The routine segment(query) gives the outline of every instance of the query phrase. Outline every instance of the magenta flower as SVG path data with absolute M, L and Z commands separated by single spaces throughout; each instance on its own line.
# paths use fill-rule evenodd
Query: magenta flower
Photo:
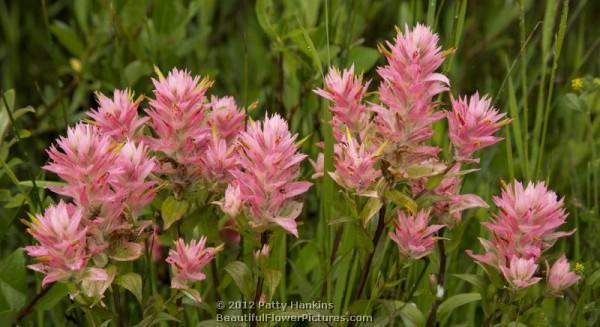
M 155 87 L 154 93 L 155 98 L 150 101 L 150 109 L 146 109 L 146 113 L 151 117 L 151 125 L 158 138 L 150 138 L 152 149 L 163 152 L 168 156 L 181 164 L 187 164 L 197 161 L 201 154 L 204 144 L 210 139 L 210 130 L 203 123 L 207 106 L 205 102 L 205 92 L 211 84 L 207 79 L 200 80 L 198 76 L 191 76 L 188 72 L 175 69 L 170 72 L 166 78 L 152 79 Z
M 137 139 L 140 133 L 142 126 L 150 119 L 146 117 L 139 117 L 137 112 L 139 101 L 132 101 L 132 94 L 127 90 L 115 90 L 113 94 L 113 100 L 100 93 L 98 94 L 97 99 L 99 106 L 97 110 L 88 112 L 88 116 L 94 120 L 94 124 L 102 134 L 109 136 L 115 141 L 120 142 L 130 139 Z
M 441 225 L 429 225 L 430 216 L 428 211 L 422 210 L 414 215 L 408 215 L 401 210 L 398 210 L 398 217 L 395 223 L 395 231 L 389 233 L 390 238 L 397 244 L 400 252 L 404 256 L 411 259 L 419 259 L 430 254 L 432 252 L 438 238 L 434 234 L 439 230 L 445 226 Z
M 225 139 L 228 143 L 229 142 L 236 138 L 239 133 L 244 130 L 245 113 L 237 107 L 234 98 L 229 96 L 220 98 L 212 96 L 209 104 L 211 108 L 207 122 L 210 127 L 215 129 L 217 137 Z
M 27 254 L 32 257 L 37 258 L 38 263 L 28 266 L 33 270 L 38 271 L 46 275 L 43 281 L 43 285 L 60 280 L 65 280 L 80 272 L 85 268 L 88 258 L 86 251 L 86 229 L 82 224 L 82 212 L 73 205 L 61 201 L 56 205 L 48 207 L 43 215 L 37 215 L 27 230 L 40 245 L 25 247 Z
M 500 266 L 500 270 L 507 281 L 513 288 L 525 288 L 534 284 L 538 283 L 541 279 L 540 277 L 533 277 L 536 271 L 538 266 L 535 262 L 534 258 L 525 259 L 515 256 L 510 257 L 509 266 L 503 265 Z
M 52 145 L 48 151 L 50 162 L 42 168 L 56 174 L 68 184 L 64 186 L 48 187 L 53 191 L 61 195 L 72 197 L 76 203 L 81 205 L 88 209 L 96 207 L 114 198 L 114 193 L 110 188 L 108 182 L 117 175 L 121 173 L 121 169 L 115 164 L 117 155 L 113 148 L 111 139 L 106 135 L 99 133 L 98 129 L 92 126 L 84 124 L 79 124 L 68 129 L 66 137 L 59 138 L 56 145 Z
M 239 153 L 240 161 L 240 167 L 232 171 L 236 184 L 240 186 L 241 198 L 246 206 L 251 226 L 261 232 L 275 226 L 279 226 L 293 235 L 298 236 L 297 228 L 295 220 L 301 212 L 302 204 L 293 199 L 306 192 L 310 187 L 312 183 L 296 181 L 300 174 L 300 163 L 306 156 L 297 152 L 298 146 L 294 143 L 297 136 L 290 133 L 287 123 L 278 114 L 271 117 L 266 117 L 264 121 L 251 123 L 246 131 L 240 134 L 238 141 L 240 145 Z
M 503 138 L 492 135 L 499 130 L 501 126 L 505 125 L 508 121 L 500 122 L 501 119 L 505 117 L 505 113 L 499 113 L 496 109 L 491 106 L 490 98 L 485 96 L 481 98 L 477 92 L 468 99 L 466 97 L 456 100 L 452 99 L 452 111 L 446 113 L 449 126 L 449 136 L 452 143 L 456 148 L 456 153 L 459 160 L 467 159 L 476 151 L 499 142 Z
M 335 160 L 335 171 L 330 173 L 331 177 L 341 186 L 347 189 L 352 190 L 360 194 L 368 194 L 368 189 L 381 175 L 381 171 L 374 167 L 377 160 L 377 155 L 367 150 L 364 143 L 359 145 L 353 139 L 349 139 L 337 148 Z
M 343 135 L 344 129 L 344 125 L 349 128 L 351 132 L 360 132 L 363 127 L 367 124 L 369 119 L 366 107 L 362 102 L 364 96 L 367 91 L 369 82 L 363 83 L 362 76 L 354 76 L 354 65 L 340 73 L 335 67 L 331 69 L 325 79 L 325 89 L 316 88 L 315 93 L 333 102 L 333 106 L 329 107 L 333 115 L 333 124 L 335 131 L 334 133 L 337 137 L 339 142 L 339 136 Z
M 154 158 L 149 156 L 147 147 L 142 142 L 138 145 L 132 142 L 127 142 L 121 149 L 117 158 L 116 165 L 120 168 L 121 174 L 117 175 L 110 183 L 116 191 L 119 198 L 135 218 L 141 210 L 152 201 L 156 193 L 153 188 L 157 183 L 148 179 L 150 175 L 157 165 Z
M 582 277 L 570 270 L 569 264 L 565 256 L 563 255 L 552 265 L 551 269 L 550 266 L 547 273 L 547 286 L 551 294 L 560 294 L 564 290 L 570 287 L 578 282 Z
M 173 270 L 173 275 L 171 282 L 171 287 L 178 289 L 187 289 L 191 288 L 191 283 L 204 280 L 206 277 L 203 271 L 204 267 L 210 263 L 214 259 L 216 251 L 214 247 L 206 247 L 206 237 L 202 237 L 199 241 L 195 240 L 191 240 L 187 246 L 182 238 L 175 241 L 175 250 L 170 250 L 166 262 L 170 264 Z

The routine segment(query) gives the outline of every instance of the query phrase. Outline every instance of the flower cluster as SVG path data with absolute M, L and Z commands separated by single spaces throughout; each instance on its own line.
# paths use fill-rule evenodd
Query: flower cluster
M 286 122 L 279 116 L 267 117 L 264 122 L 251 122 L 247 129 L 246 114 L 231 97 L 207 97 L 206 93 L 212 82 L 174 68 L 166 77 L 161 74 L 154 80 L 154 96 L 144 110 L 147 116 L 139 115 L 138 110 L 144 97 L 133 100 L 133 92 L 116 90 L 111 98 L 99 93 L 97 99 L 99 107 L 88 112 L 92 122 L 76 124 L 47 151 L 51 161 L 43 168 L 60 176 L 64 182 L 49 187 L 57 194 L 72 199 L 72 203 L 59 202 L 29 223 L 29 231 L 39 244 L 25 248 L 28 254 L 38 260 L 31 268 L 45 274 L 44 284 L 60 281 L 74 284 L 72 296 L 90 305 L 99 303 L 117 273 L 115 262 L 135 260 L 142 255 L 146 244 L 150 244 L 153 254 L 160 255 L 158 227 L 146 210 L 160 189 L 170 191 L 175 201 L 184 201 L 200 194 L 209 194 L 209 199 L 224 197 L 222 201 L 215 201 L 228 217 L 248 218 L 250 227 L 259 232 L 278 226 L 297 236 L 296 219 L 303 205 L 296 198 L 310 187 L 311 183 L 298 181 L 300 162 L 306 157 L 297 152 L 296 137 L 289 132 Z M 183 290 L 199 302 L 200 296 L 191 287 L 192 282 L 204 279 L 202 268 L 215 257 L 216 249 L 206 247 L 206 237 L 186 243 L 181 239 L 177 241 L 167 260 L 173 271 L 172 287 Z M 228 222 L 231 229 L 241 229 L 239 224 Z
M 560 226 L 564 224 L 567 216 L 563 207 L 564 200 L 558 198 L 556 194 L 548 189 L 543 182 L 535 183 L 529 183 L 525 186 L 516 180 L 513 184 L 505 186 L 500 196 L 494 197 L 494 202 L 500 211 L 490 221 L 483 224 L 492 234 L 491 240 L 480 239 L 485 250 L 485 254 L 478 254 L 468 251 L 469 255 L 479 262 L 496 269 L 500 270 L 511 287 L 522 288 L 538 283 L 542 278 L 536 276 L 540 259 L 544 251 L 553 245 L 556 239 L 574 233 L 557 231 Z M 578 276 L 570 272 L 566 259 L 562 256 L 548 272 L 548 287 L 554 294 L 570 286 L 578 280 Z
M 166 260 L 167 263 L 171 264 L 173 268 L 174 276 L 171 281 L 171 288 L 186 290 L 189 294 L 193 294 L 192 298 L 198 302 L 201 301 L 198 293 L 190 287 L 192 282 L 205 280 L 206 276 L 203 272 L 204 267 L 214 259 L 216 251 L 214 247 L 206 247 L 206 237 L 202 237 L 199 241 L 193 240 L 186 244 L 183 239 L 178 239 L 175 243 L 175 249 L 169 251 L 169 255 Z
M 230 171 L 234 178 L 226 192 L 226 196 L 221 205 L 225 212 L 233 216 L 243 207 L 245 214 L 249 219 L 250 226 L 255 230 L 261 232 L 278 226 L 297 237 L 298 233 L 296 220 L 302 209 L 303 204 L 294 199 L 305 192 L 310 188 L 311 183 L 303 181 L 297 181 L 300 173 L 299 168 L 301 161 L 305 159 L 305 155 L 298 153 L 298 147 L 295 143 L 297 136 L 290 133 L 287 122 L 277 115 L 265 118 L 263 122 L 251 122 L 246 131 L 239 136 L 239 152 L 240 168 Z
M 469 156 L 475 151 L 498 142 L 500 138 L 493 135 L 507 120 L 499 122 L 504 116 L 495 109 L 487 98 L 480 99 L 478 95 L 452 102 L 452 111 L 436 110 L 442 103 L 433 98 L 449 90 L 450 82 L 446 76 L 436 72 L 444 61 L 445 56 L 441 49 L 438 36 L 425 26 L 419 25 L 398 32 L 394 42 L 386 42 L 387 48 L 379 47 L 387 60 L 387 65 L 378 68 L 377 72 L 382 80 L 378 88 L 378 97 L 369 102 L 366 98 L 369 82 L 363 83 L 362 76 L 355 76 L 353 67 L 343 71 L 333 68 L 326 77 L 324 89 L 316 89 L 317 94 L 332 102 L 331 108 L 333 132 L 336 142 L 334 146 L 334 171 L 327 172 L 342 188 L 357 195 L 371 197 L 384 197 L 386 188 L 404 189 L 414 199 L 429 195 L 433 200 L 430 211 L 409 216 L 400 211 L 394 238 L 402 255 L 413 259 L 423 257 L 431 252 L 432 246 L 422 246 L 419 251 L 414 249 L 414 243 L 433 244 L 436 236 L 431 230 L 438 231 L 440 225 L 428 226 L 430 218 L 450 228 L 458 223 L 465 209 L 488 206 L 481 198 L 472 194 L 460 194 L 462 176 L 472 170 L 460 171 L 463 165 L 479 162 Z M 456 150 L 452 158 L 443 161 L 439 156 L 441 148 L 431 144 L 433 133 L 433 124 L 445 118 L 448 120 L 450 139 Z M 323 173 L 323 158 L 321 154 L 313 165 L 318 172 L 313 177 L 320 177 Z M 418 225 L 418 235 L 413 235 L 413 228 Z

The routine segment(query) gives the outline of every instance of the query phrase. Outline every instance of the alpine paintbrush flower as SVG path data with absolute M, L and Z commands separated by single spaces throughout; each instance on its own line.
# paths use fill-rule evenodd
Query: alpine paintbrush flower
M 353 132 L 359 133 L 365 126 L 368 122 L 369 118 L 366 106 L 362 102 L 363 98 L 366 94 L 369 82 L 363 83 L 362 76 L 354 76 L 354 65 L 342 72 L 335 68 L 331 69 L 325 79 L 325 89 L 316 89 L 315 93 L 333 102 L 333 105 L 329 108 L 333 114 L 334 135 L 338 138 L 343 134 L 346 127 Z
M 229 96 L 220 98 L 212 96 L 209 105 L 211 110 L 208 114 L 207 125 L 215 130 L 216 136 L 229 142 L 235 139 L 240 132 L 244 130 L 245 114 L 243 111 L 238 108 L 233 97 Z
M 330 173 L 331 177 L 341 186 L 347 189 L 354 191 L 359 194 L 369 194 L 373 197 L 378 195 L 371 192 L 367 192 L 369 188 L 381 175 L 381 171 L 374 166 L 378 158 L 377 154 L 373 153 L 367 149 L 364 143 L 359 145 L 353 139 L 349 139 L 345 142 L 340 144 L 336 151 L 335 164 L 335 171 Z
M 220 201 L 212 202 L 220 207 L 222 211 L 230 217 L 234 218 L 239 215 L 241 208 L 242 203 L 241 198 L 241 194 L 240 187 L 235 184 L 229 184 L 225 192 L 224 199 Z
M 111 180 L 111 184 L 115 190 L 118 197 L 133 216 L 136 217 L 141 209 L 150 203 L 154 197 L 156 192 L 153 188 L 157 183 L 148 179 L 150 175 L 157 165 L 154 158 L 149 155 L 147 147 L 142 143 L 137 145 L 131 141 L 128 142 L 120 149 L 116 164 L 120 169 L 121 173 Z
M 206 180 L 212 183 L 225 183 L 231 180 L 231 176 L 230 171 L 237 167 L 239 161 L 235 146 L 231 145 L 228 145 L 225 139 L 217 139 L 215 136 L 210 142 L 202 158 L 201 157 L 200 173 L 204 178 Z
M 369 109 L 375 113 L 374 121 L 382 141 L 389 143 L 384 154 L 384 159 L 389 162 L 393 169 L 392 173 L 402 179 L 413 178 L 407 171 L 418 167 L 419 163 L 435 158 L 440 149 L 436 147 L 423 144 L 433 136 L 433 124 L 444 117 L 443 112 L 434 110 L 436 105 L 433 101 L 434 96 L 448 89 L 449 82 L 446 76 L 435 72 L 440 66 L 444 59 L 438 41 L 438 36 L 427 27 L 422 25 L 418 25 L 413 29 L 405 28 L 404 32 L 399 31 L 394 43 L 386 42 L 389 50 L 381 48 L 388 61 L 388 65 L 381 67 L 376 71 L 383 78 L 379 88 L 381 104 L 373 105 Z
M 66 182 L 66 186 L 58 186 L 48 187 L 53 191 L 62 195 L 72 197 L 76 203 L 88 209 L 93 209 L 113 199 L 115 195 L 108 182 L 121 172 L 121 168 L 116 165 L 117 153 L 114 149 L 111 138 L 99 132 L 97 128 L 86 124 L 78 124 L 67 130 L 67 136 L 59 138 L 56 145 L 52 145 L 48 151 L 50 162 L 42 168 L 56 174 Z
M 112 99 L 100 93 L 98 94 L 97 99 L 99 106 L 97 110 L 88 112 L 88 116 L 94 120 L 94 124 L 99 130 L 103 134 L 111 137 L 114 141 L 119 142 L 125 141 L 128 139 L 137 139 L 140 134 L 142 126 L 148 121 L 149 117 L 140 117 L 137 112 L 138 106 L 140 101 L 132 101 L 132 94 L 127 90 L 115 90 Z
M 290 133 L 287 122 L 277 115 L 270 117 L 266 116 L 263 122 L 254 122 L 250 124 L 245 132 L 241 133 L 238 139 L 239 147 L 240 167 L 231 171 L 236 183 L 240 188 L 241 198 L 247 210 L 247 214 L 250 219 L 250 226 L 261 232 L 279 226 L 293 235 L 298 236 L 296 220 L 301 211 L 303 204 L 294 199 L 305 192 L 310 188 L 311 183 L 302 181 L 296 181 L 300 175 L 300 162 L 305 159 L 306 155 L 298 153 L 298 147 L 295 143 L 297 136 Z
M 515 287 L 525 287 L 540 280 L 532 279 L 533 273 L 537 268 L 537 263 L 543 251 L 550 247 L 557 238 L 571 234 L 573 232 L 558 232 L 557 229 L 564 223 L 567 216 L 563 207 L 564 199 L 559 199 L 555 193 L 547 189 L 543 182 L 535 183 L 530 183 L 525 187 L 517 180 L 513 184 L 505 186 L 500 196 L 494 197 L 494 201 L 499 210 L 492 220 L 482 224 L 493 234 L 490 240 L 480 238 L 485 254 L 475 254 L 468 249 L 467 253 L 478 262 L 501 270 L 508 282 Z
M 452 99 L 452 111 L 446 113 L 449 126 L 449 136 L 452 143 L 456 149 L 457 159 L 464 160 L 469 158 L 476 151 L 499 142 L 502 138 L 493 135 L 504 125 L 510 121 L 499 121 L 506 116 L 504 113 L 499 113 L 496 109 L 491 106 L 491 100 L 485 96 L 481 98 L 477 92 L 468 99 L 464 97 L 457 100 Z
M 542 279 L 539 277 L 534 277 L 538 266 L 535 262 L 535 258 L 524 259 L 517 256 L 512 256 L 506 265 L 501 265 L 500 269 L 507 282 L 514 288 L 524 288 L 537 283 Z
M 173 272 L 173 276 L 171 280 L 171 287 L 178 289 L 187 289 L 191 288 L 191 284 L 196 281 L 203 281 L 206 277 L 203 271 L 204 267 L 210 263 L 214 259 L 216 251 L 214 247 L 206 247 L 206 237 L 203 237 L 199 240 L 192 240 L 186 245 L 183 239 L 178 239 L 175 243 L 175 249 L 170 250 L 166 262 L 171 265 Z
M 145 111 L 151 117 L 150 124 L 157 137 L 150 139 L 152 148 L 157 151 L 161 151 L 181 165 L 195 162 L 202 153 L 203 147 L 210 138 L 210 129 L 203 122 L 208 106 L 205 102 L 205 93 L 212 83 L 207 79 L 200 80 L 199 76 L 193 76 L 186 71 L 173 69 L 166 78 L 162 76 L 157 79 L 153 79 L 155 98 L 149 101 L 150 108 Z
M 75 206 L 61 201 L 56 205 L 48 207 L 43 215 L 37 215 L 27 230 L 40 245 L 24 247 L 28 255 L 37 259 L 38 263 L 28 266 L 32 269 L 46 274 L 43 285 L 59 280 L 65 280 L 82 271 L 86 266 L 88 259 L 88 255 L 86 251 L 86 228 L 82 224 L 82 211 Z
M 578 282 L 582 277 L 570 270 L 569 262 L 563 254 L 552 266 L 553 267 L 548 267 L 547 278 L 547 287 L 551 294 L 555 295 L 559 295 L 562 291 L 570 287 Z
M 430 216 L 428 211 L 422 210 L 413 215 L 407 215 L 403 210 L 398 210 L 398 216 L 395 222 L 395 227 L 394 231 L 389 233 L 390 238 L 397 244 L 401 255 L 410 259 L 418 259 L 428 255 L 433 251 L 435 244 L 438 239 L 434 234 L 439 230 L 445 226 L 441 225 L 429 225 Z

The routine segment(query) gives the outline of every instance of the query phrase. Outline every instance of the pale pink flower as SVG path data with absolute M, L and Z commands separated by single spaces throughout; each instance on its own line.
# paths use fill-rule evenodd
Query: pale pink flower
M 482 263 L 498 268 L 506 264 L 509 259 L 516 256 L 525 259 L 533 258 L 535 262 L 541 255 L 543 251 L 551 246 L 557 238 L 572 234 L 572 232 L 558 232 L 557 229 L 565 222 L 567 215 L 564 209 L 564 199 L 559 199 L 555 193 L 547 189 L 543 181 L 535 184 L 530 182 L 526 187 L 516 180 L 513 184 L 505 186 L 500 196 L 494 197 L 494 201 L 499 210 L 498 214 L 494 216 L 492 220 L 483 224 L 492 234 L 491 240 L 480 239 L 485 251 L 483 255 L 474 254 L 469 249 L 468 254 L 476 260 Z
M 245 120 L 245 113 L 238 108 L 233 97 L 228 96 L 220 98 L 218 97 L 212 96 L 209 105 L 211 108 L 210 114 L 209 112 L 207 122 L 210 127 L 215 129 L 216 135 L 220 138 L 222 138 L 229 142 L 236 138 L 239 133 L 244 130 Z
M 324 174 L 324 169 L 325 171 L 324 164 L 324 154 L 320 152 L 317 156 L 316 160 L 308 159 L 312 167 L 315 172 L 314 173 L 311 177 L 312 179 L 316 179 L 322 177 Z
M 89 112 L 88 116 L 94 120 L 94 125 L 98 128 L 100 132 L 111 137 L 114 141 L 121 142 L 130 139 L 135 139 L 139 136 L 142 126 L 148 121 L 148 117 L 141 118 L 137 112 L 139 101 L 132 101 L 132 95 L 129 90 L 115 90 L 113 94 L 113 100 L 100 93 L 98 94 L 97 99 L 99 106 L 97 110 Z
M 145 110 L 151 119 L 151 125 L 157 137 L 150 139 L 153 149 L 164 153 L 181 164 L 187 164 L 197 161 L 202 152 L 203 147 L 210 137 L 210 129 L 203 124 L 205 117 L 205 112 L 208 106 L 205 102 L 205 94 L 211 83 L 206 79 L 202 80 L 197 76 L 192 76 L 186 71 L 173 69 L 166 78 L 153 79 L 155 99 L 149 100 L 150 108 Z
M 27 230 L 40 245 L 24 247 L 28 255 L 37 259 L 38 263 L 28 266 L 34 270 L 47 274 L 42 283 L 44 285 L 59 280 L 65 280 L 82 271 L 86 265 L 89 257 L 86 251 L 86 234 L 87 228 L 82 225 L 82 211 L 75 206 L 61 201 L 56 205 L 48 207 L 43 215 L 37 215 Z
M 175 250 L 170 250 L 166 262 L 170 264 L 173 270 L 173 275 L 171 282 L 171 287 L 178 289 L 187 289 L 191 287 L 191 283 L 204 280 L 206 277 L 203 271 L 204 267 L 210 263 L 214 259 L 216 251 L 214 247 L 206 247 L 206 237 L 203 237 L 199 240 L 192 240 L 186 245 L 183 239 L 178 239 L 175 243 Z
M 499 142 L 503 138 L 492 135 L 499 130 L 507 122 L 500 122 L 501 119 L 505 117 L 505 113 L 499 113 L 496 109 L 491 106 L 491 100 L 486 96 L 480 98 L 479 94 L 475 93 L 468 100 L 467 97 L 456 99 L 452 99 L 452 111 L 446 113 L 449 126 L 449 136 L 452 143 L 455 147 L 457 156 L 459 160 L 467 159 L 476 151 Z
M 141 210 L 152 201 L 156 193 L 155 186 L 156 182 L 149 180 L 150 175 L 157 165 L 154 158 L 149 155 L 147 147 L 142 143 L 137 145 L 129 140 L 120 150 L 116 163 L 119 168 L 121 173 L 111 180 L 111 184 L 115 190 L 119 198 L 135 218 Z
M 220 201 L 212 202 L 220 207 L 222 211 L 230 217 L 234 217 L 238 216 L 241 210 L 242 201 L 240 187 L 235 184 L 229 184 L 225 192 L 224 199 Z
M 310 187 L 312 183 L 295 180 L 300 176 L 299 164 L 306 156 L 297 152 L 299 147 L 295 144 L 297 135 L 292 135 L 288 129 L 287 123 L 278 114 L 270 117 L 266 117 L 263 122 L 254 122 L 250 124 L 245 132 L 241 133 L 238 139 L 239 145 L 240 168 L 232 170 L 236 183 L 240 187 L 241 197 L 248 209 L 247 212 L 250 219 L 250 225 L 258 231 L 263 231 L 275 226 L 279 226 L 293 235 L 298 236 L 296 220 L 302 209 L 302 203 L 293 200 L 298 196 L 306 192 Z
M 441 220 L 448 228 L 452 228 L 461 220 L 462 212 L 467 209 L 476 208 L 489 208 L 488 204 L 478 196 L 473 194 L 460 194 L 460 190 L 462 182 L 461 176 L 456 175 L 460 172 L 461 164 L 455 164 L 448 171 L 439 184 L 430 191 L 432 194 L 443 197 L 445 199 L 433 202 L 433 214 Z M 413 194 L 417 195 L 421 192 L 425 191 L 425 184 L 428 179 L 424 178 L 420 180 L 419 187 L 413 189 Z
M 421 142 L 430 139 L 433 133 L 432 124 L 444 117 L 444 112 L 434 112 L 433 96 L 448 89 L 449 81 L 445 76 L 434 72 L 444 61 L 438 41 L 438 36 L 425 26 L 419 24 L 413 29 L 405 28 L 405 33 L 399 32 L 394 44 L 387 42 L 390 51 L 384 51 L 388 61 L 388 65 L 378 68 L 378 72 L 383 80 L 379 88 L 380 98 L 384 105 L 374 105 L 369 108 L 375 113 L 375 123 L 383 138 L 390 143 L 394 153 L 399 152 L 408 152 L 417 157 L 435 155 L 440 150 L 423 147 Z
M 353 132 L 359 132 L 365 126 L 369 119 L 366 107 L 362 102 L 364 96 L 368 88 L 369 82 L 363 83 L 362 76 L 354 76 L 354 65 L 340 73 L 337 68 L 333 67 L 325 78 L 325 85 L 324 89 L 316 88 L 315 93 L 333 102 L 333 105 L 329 108 L 333 114 L 333 119 L 334 133 L 337 137 L 339 142 L 339 136 L 343 135 L 344 130 L 344 126 L 348 128 Z
M 88 268 L 82 275 L 80 279 L 80 288 L 81 292 L 77 295 L 83 295 L 88 303 L 92 306 L 100 302 L 103 297 L 106 290 L 110 287 L 116 276 L 116 269 Z
M 500 269 L 504 277 L 511 286 L 515 288 L 525 288 L 537 283 L 542 279 L 539 277 L 534 277 L 538 266 L 535 262 L 534 258 L 527 259 L 516 256 L 512 256 L 509 261 L 509 265 L 501 265 Z
M 207 148 L 201 159 L 200 173 L 207 181 L 215 183 L 226 183 L 231 179 L 231 175 L 230 171 L 238 166 L 238 155 L 234 146 L 229 146 L 224 139 L 219 139 L 213 138 Z
M 564 290 L 570 287 L 578 282 L 582 277 L 570 270 L 569 264 L 565 256 L 563 255 L 551 266 L 553 267 L 548 267 L 547 278 L 547 286 L 549 290 L 552 294 L 560 294 Z
M 355 191 L 358 193 L 365 193 L 369 188 L 381 175 L 381 171 L 374 166 L 378 158 L 376 154 L 368 150 L 364 143 L 359 145 L 354 139 L 350 139 L 345 142 L 340 144 L 334 161 L 335 171 L 330 173 L 331 177 L 341 186 L 347 189 Z
M 64 186 L 48 187 L 53 191 L 61 195 L 72 197 L 76 203 L 81 205 L 88 209 L 98 206 L 114 198 L 114 193 L 110 188 L 108 182 L 117 175 L 121 173 L 121 169 L 116 165 L 117 153 L 113 151 L 112 140 L 107 136 L 100 133 L 96 127 L 84 124 L 79 124 L 68 129 L 66 137 L 59 138 L 56 145 L 52 145 L 48 151 L 50 162 L 42 168 L 56 174 L 68 184 Z
M 411 259 L 418 259 L 429 255 L 433 250 L 438 237 L 434 236 L 436 232 L 444 227 L 443 225 L 429 225 L 430 216 L 428 211 L 422 210 L 414 215 L 407 215 L 403 210 L 398 210 L 398 216 L 395 222 L 395 227 L 394 231 L 389 233 L 390 238 L 398 245 L 399 250 L 402 255 Z

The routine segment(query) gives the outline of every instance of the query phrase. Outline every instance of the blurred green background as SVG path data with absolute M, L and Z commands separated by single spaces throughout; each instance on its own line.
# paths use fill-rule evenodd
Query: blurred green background
M 98 1 L 0 0 L 0 87 L 4 95 L 0 107 L 0 259 L 0 283 L 9 285 L 10 292 L 1 286 L 0 315 L 23 305 L 33 294 L 33 274 L 16 274 L 15 269 L 23 270 L 23 256 L 14 250 L 30 241 L 19 219 L 44 208 L 48 195 L 41 188 L 46 177 L 39 167 L 47 160 L 45 149 L 67 126 L 85 118 L 85 111 L 95 106 L 94 92 L 110 93 L 115 88 L 131 88 L 138 94 L 150 95 L 154 65 L 164 72 L 176 66 L 214 79 L 213 95 L 233 95 L 242 107 L 258 101 L 255 118 L 277 111 L 289 119 L 294 132 L 311 137 L 302 150 L 314 157 L 319 150 L 314 144 L 321 139 L 320 128 L 324 103 L 313 94 L 330 65 L 345 67 L 353 64 L 376 84 L 379 80 L 374 68 L 384 60 L 377 50 L 377 44 L 395 37 L 395 28 L 422 22 L 439 32 L 444 49 L 456 48 L 442 68 L 452 82 L 452 94 L 485 93 L 491 95 L 496 106 L 515 120 L 506 131 L 506 141 L 482 153 L 482 170 L 468 178 L 464 192 L 476 192 L 488 200 L 499 191 L 500 180 L 544 180 L 565 198 L 570 213 L 569 228 L 578 228 L 574 237 L 561 240 L 555 249 L 566 251 L 569 257 L 584 265 L 589 284 L 583 285 L 570 311 L 560 305 L 553 313 L 552 322 L 594 324 L 599 311 L 596 302 L 600 247 L 600 160 L 598 155 L 600 136 L 600 35 L 600 1 L 467 0 L 359 1 L 310 0 L 260 1 L 207 0 L 195 1 L 165 0 Z M 473 266 L 463 249 L 478 247 L 476 238 L 480 233 L 479 220 L 488 218 L 484 210 L 465 214 L 461 241 L 450 263 L 450 274 Z M 303 217 L 307 230 L 320 218 L 318 197 L 312 193 Z M 464 283 L 449 281 L 449 289 L 465 288 Z M 445 126 L 437 126 L 439 141 Z

